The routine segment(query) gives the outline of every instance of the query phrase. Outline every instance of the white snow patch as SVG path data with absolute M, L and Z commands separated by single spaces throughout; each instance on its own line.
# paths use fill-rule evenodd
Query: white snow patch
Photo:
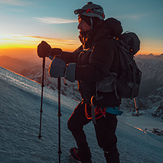
M 0 140 L 0 162 L 5 163 L 15 162 L 18 163 L 46 163 L 44 162 L 53 163 L 58 163 L 58 115 L 57 117 L 58 109 L 58 93 L 45 87 L 44 90 L 42 123 L 42 137 L 40 141 L 38 138 L 39 128 L 41 85 L 35 82 L 0 67 Z M 146 163 L 162 163 L 163 157 L 163 137 L 155 135 L 147 131 L 147 133 L 137 129 L 138 127 L 144 131 L 146 127 L 149 130 L 155 127 L 162 129 L 162 124 L 159 120 L 149 116 L 132 117 L 132 116 L 125 114 L 118 118 L 119 120 L 116 133 L 118 138 L 118 147 L 120 154 L 121 163 L 139 163 L 137 162 Z M 68 97 L 61 95 L 61 151 L 62 149 L 61 160 L 62 163 L 73 163 L 73 161 L 69 155 L 69 149 L 74 146 L 76 146 L 75 142 L 70 132 L 67 128 L 67 122 L 73 110 L 78 103 L 78 102 Z M 105 162 L 102 149 L 98 146 L 96 138 L 93 124 L 91 123 L 84 127 L 85 133 L 86 131 L 87 140 L 91 150 L 93 163 L 100 163 Z

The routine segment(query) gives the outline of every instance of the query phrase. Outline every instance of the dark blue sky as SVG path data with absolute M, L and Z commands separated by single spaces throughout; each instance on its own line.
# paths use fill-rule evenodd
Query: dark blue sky
M 73 49 L 74 47 L 79 45 L 78 37 L 77 20 L 77 16 L 73 14 L 75 9 L 80 8 L 89 1 L 83 0 L 11 0 L 0 0 L 0 17 L 1 21 L 0 30 L 0 43 L 4 44 L 3 40 L 6 35 L 11 38 L 10 35 L 19 35 L 19 39 L 28 36 L 32 36 L 32 40 L 35 46 L 42 38 L 45 40 L 51 38 L 51 42 L 54 42 L 54 46 L 60 46 L 63 48 L 65 47 L 60 44 L 66 44 L 65 49 Z M 124 31 L 131 31 L 136 33 L 140 37 L 141 43 L 141 49 L 139 53 L 146 54 L 152 53 L 157 54 L 163 53 L 163 0 L 98 0 L 94 0 L 91 2 L 101 5 L 104 9 L 105 14 L 107 19 L 109 17 L 114 17 L 120 20 L 122 24 Z M 59 44 L 57 41 L 59 38 Z M 68 47 L 69 45 L 74 45 Z

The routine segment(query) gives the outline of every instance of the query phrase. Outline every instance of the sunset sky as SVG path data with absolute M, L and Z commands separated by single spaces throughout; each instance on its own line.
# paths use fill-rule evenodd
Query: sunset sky
M 88 2 L 88 0 L 21 0 L 0 0 L 0 55 L 3 55 L 13 53 L 18 53 L 25 54 L 29 50 L 34 53 L 36 53 L 36 49 L 38 44 L 43 40 L 47 41 L 53 47 L 59 47 L 67 51 L 72 51 L 80 45 L 78 38 L 77 20 L 77 16 L 74 14 L 74 10 L 80 8 Z M 96 0 L 92 0 L 93 3 L 100 4 L 104 9 L 105 14 L 106 18 L 111 17 L 116 18 L 121 21 L 124 31 L 131 31 L 136 33 L 139 37 L 141 41 L 141 49 L 137 54 L 147 54 L 152 53 L 156 55 L 163 53 L 163 0 Z

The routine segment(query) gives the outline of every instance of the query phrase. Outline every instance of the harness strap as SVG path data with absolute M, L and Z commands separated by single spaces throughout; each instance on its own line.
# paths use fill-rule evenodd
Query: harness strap
M 120 112 L 119 107 L 100 107 L 94 106 L 93 101 L 94 96 L 92 96 L 91 99 L 91 117 L 88 113 L 87 108 L 88 103 L 85 103 L 85 114 L 86 118 L 90 120 L 92 119 L 93 124 L 96 124 L 96 119 L 100 119 L 102 116 L 105 117 L 106 117 L 106 113 L 108 113 L 116 115 L 120 115 L 124 112 L 122 111 L 121 110 Z
M 95 108 L 93 102 L 94 95 L 93 97 L 92 95 L 91 100 L 91 108 L 92 120 L 93 124 L 97 124 L 96 123 L 95 110 L 94 111 Z
M 89 104 L 85 103 L 85 115 L 87 119 L 91 120 L 93 118 L 90 116 L 89 115 L 87 111 L 87 105 Z
M 100 119 L 102 116 L 106 117 L 106 108 L 100 108 L 96 107 L 94 110 L 96 119 Z M 89 115 L 87 109 L 87 104 L 85 104 L 85 114 L 86 118 L 91 120 L 92 118 L 93 117 Z M 98 115 L 101 114 L 100 116 L 96 117 L 96 115 Z

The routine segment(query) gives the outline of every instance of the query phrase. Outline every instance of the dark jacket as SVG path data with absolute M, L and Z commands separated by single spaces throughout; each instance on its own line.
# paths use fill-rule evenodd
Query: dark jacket
M 94 101 L 95 105 L 102 106 L 119 106 L 121 102 L 121 99 L 117 97 L 114 90 L 112 91 L 106 92 L 102 92 L 100 91 L 96 92 L 96 83 L 101 81 L 105 79 L 111 72 L 115 72 L 117 75 L 119 72 L 119 57 L 117 51 L 115 40 L 112 38 L 121 34 L 122 30 L 121 24 L 115 24 L 115 19 L 111 18 L 109 22 L 101 20 L 86 36 L 81 38 L 82 42 L 82 46 L 81 46 L 72 53 L 64 52 L 63 53 L 61 57 L 66 63 L 69 63 L 74 62 L 77 64 L 76 69 L 75 77 L 78 82 L 79 86 L 79 90 L 84 101 L 89 102 L 92 96 L 96 96 L 103 97 L 99 100 Z M 112 22 L 108 28 L 108 24 L 113 20 L 114 24 L 114 26 Z

